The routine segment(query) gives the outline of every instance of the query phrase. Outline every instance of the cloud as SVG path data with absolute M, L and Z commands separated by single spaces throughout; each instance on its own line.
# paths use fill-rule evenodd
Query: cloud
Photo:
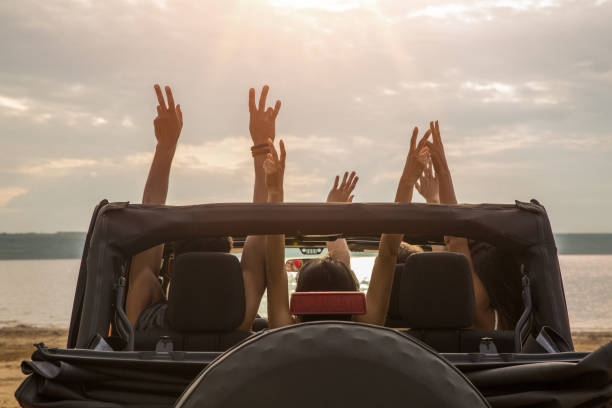
M 451 2 L 438 5 L 428 6 L 408 13 L 406 18 L 413 18 L 428 17 L 438 19 L 446 19 L 453 18 L 463 22 L 470 23 L 493 20 L 495 11 L 506 9 L 518 12 L 525 12 L 536 11 L 554 7 L 560 7 L 562 1 L 550 0 L 485 0 L 487 1 L 457 2 Z
M 0 95 L 0 108 L 4 108 L 6 110 L 16 112 L 14 111 L 20 112 L 24 112 L 28 110 L 28 107 L 23 101 L 16 99 Z
M 28 191 L 27 189 L 20 187 L 4 187 L 0 189 L 0 207 L 6 206 L 10 201 L 19 196 L 26 194 Z

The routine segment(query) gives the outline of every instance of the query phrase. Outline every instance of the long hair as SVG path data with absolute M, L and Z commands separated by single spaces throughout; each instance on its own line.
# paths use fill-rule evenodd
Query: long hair
M 491 305 L 498 312 L 500 319 L 500 329 L 507 330 L 513 330 L 521 315 L 524 308 L 521 293 L 522 292 L 520 265 L 511 254 L 483 242 L 472 243 L 470 248 L 474 269 L 488 293 Z

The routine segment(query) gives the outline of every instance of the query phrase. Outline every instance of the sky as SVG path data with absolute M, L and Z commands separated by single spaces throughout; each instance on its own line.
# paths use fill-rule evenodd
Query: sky
M 270 100 L 283 100 L 277 123 L 277 137 L 285 140 L 287 148 L 286 201 L 324 201 L 336 173 L 354 169 L 361 178 L 355 191 L 357 202 L 392 201 L 408 150 L 413 126 L 418 126 L 422 135 L 431 120 L 438 119 L 459 203 L 511 203 L 536 198 L 547 208 L 554 232 L 612 232 L 612 25 L 612 0 L 479 0 L 475 1 L 385 0 L 251 0 L 210 2 L 173 0 L 7 0 L 0 3 L 0 232 L 85 231 L 94 206 L 101 200 L 140 202 L 155 143 L 153 130 L 156 102 L 153 84 L 170 85 L 183 111 L 184 125 L 173 166 L 167 204 L 180 205 L 214 202 L 246 202 L 252 199 L 253 170 L 248 129 L 248 88 L 270 84 Z

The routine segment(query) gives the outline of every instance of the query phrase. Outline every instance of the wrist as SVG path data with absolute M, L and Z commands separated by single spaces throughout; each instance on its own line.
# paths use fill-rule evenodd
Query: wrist
M 268 202 L 271 203 L 275 203 L 283 202 L 283 191 L 281 190 L 276 190 L 268 188 Z
M 400 179 L 399 185 L 402 187 L 409 187 L 407 188 L 413 187 L 418 179 L 418 176 L 410 175 L 402 175 Z

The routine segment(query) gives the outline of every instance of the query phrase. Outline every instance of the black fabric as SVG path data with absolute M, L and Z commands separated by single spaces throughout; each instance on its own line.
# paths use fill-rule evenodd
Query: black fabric
M 252 333 L 246 331 L 214 332 L 197 333 L 189 332 L 180 332 L 171 329 L 158 327 L 145 330 L 139 330 L 135 331 L 135 349 L 141 351 L 155 351 L 157 343 L 162 336 L 168 336 L 173 344 L 173 350 L 178 351 L 195 351 L 222 352 L 227 350 L 236 344 L 251 336 Z
M 166 315 L 168 324 L 171 328 L 181 332 L 226 332 L 234 330 L 241 324 L 244 318 L 245 308 L 244 286 L 240 264 L 237 258 L 231 254 L 211 252 L 207 253 L 199 252 L 182 254 L 176 258 L 174 275 L 170 287 L 168 297 L 168 305 Z
M 445 329 L 441 330 L 431 329 L 410 329 L 406 333 L 425 343 L 439 352 L 446 353 L 478 353 L 480 348 L 481 339 L 486 337 L 491 338 L 499 353 L 510 353 L 514 351 L 514 331 L 508 331 L 481 330 L 471 329 Z
M 43 349 L 35 352 L 32 356 L 32 361 L 24 361 L 21 366 L 22 372 L 28 376 L 15 392 L 15 397 L 23 407 L 36 408 L 171 408 L 189 383 L 206 365 L 208 361 L 193 362 L 185 358 L 182 362 L 170 361 L 151 361 L 151 355 L 140 354 L 128 359 L 110 358 L 108 352 L 86 352 L 91 356 L 73 357 L 52 355 L 53 350 Z
M 466 370 L 465 374 L 487 398 L 493 407 L 515 408 L 522 407 L 562 408 L 579 407 L 589 408 L 602 407 L 612 408 L 612 341 L 577 362 L 568 362 L 556 361 L 526 364 L 504 367 L 497 367 Z
M 459 371 L 430 349 L 392 329 L 355 323 L 326 321 L 300 324 L 262 332 L 232 349 L 208 366 L 177 401 L 176 408 L 187 408 L 208 406 L 217 408 L 264 407 L 344 407 L 361 408 L 404 406 L 410 400 L 410 405 L 422 407 L 487 407 L 487 402 Z
M 416 328 L 433 328 L 437 329 L 448 328 L 454 329 L 467 327 L 473 324 L 475 313 L 473 284 L 469 264 L 466 257 L 460 254 L 446 252 L 414 253 L 407 260 L 403 268 L 396 269 L 396 277 L 394 283 L 398 285 L 392 299 L 395 304 L 390 308 L 391 318 L 403 322 L 403 327 Z
M 14 394 L 22 407 L 39 408 L 67 407 L 72 408 L 139 408 L 149 407 L 170 408 L 198 374 L 219 353 L 163 353 L 168 355 L 158 356 L 150 352 L 132 352 L 112 353 L 83 350 L 41 349 L 32 354 L 32 361 L 22 362 L 22 372 L 28 376 Z M 442 356 L 459 368 L 487 399 L 491 406 L 498 408 L 528 407 L 549 408 L 583 407 L 588 408 L 610 407 L 612 403 L 612 342 L 591 353 L 568 353 L 533 355 L 512 354 L 488 357 L 481 362 L 478 355 L 448 354 Z M 336 348 L 346 350 L 358 344 L 359 352 L 354 354 L 354 364 L 359 364 L 363 357 L 368 365 L 378 354 L 370 354 L 369 343 L 375 351 L 390 344 L 388 337 L 378 337 L 371 343 L 372 337 L 354 333 L 346 344 L 338 341 L 335 332 L 328 332 L 327 344 L 336 343 Z M 310 388 L 295 375 L 302 367 L 298 363 L 290 372 L 286 381 L 291 383 L 287 388 L 294 399 L 284 406 L 290 407 L 305 394 L 314 394 L 314 398 L 321 395 L 318 389 Z M 375 384 L 356 382 L 347 390 L 342 402 L 337 407 L 350 406 L 361 397 L 363 389 L 369 395 L 376 392 Z M 309 358 L 308 372 L 317 376 L 324 367 L 325 358 L 312 353 L 304 357 Z M 416 372 L 430 373 L 419 356 L 408 364 Z M 233 368 L 241 373 L 256 368 L 250 361 L 238 360 Z M 264 364 L 268 360 L 275 360 L 275 349 L 261 350 L 262 356 L 254 362 Z M 411 394 L 405 393 L 401 402 L 390 407 L 421 406 L 412 403 Z M 319 337 L 300 337 L 305 350 L 318 343 Z M 275 406 L 264 399 L 250 402 L 249 408 Z M 229 375 L 219 392 L 233 386 Z M 448 391 L 445 386 L 436 386 L 431 390 L 443 393 Z M 396 363 L 404 363 L 405 354 L 401 353 Z M 374 373 L 366 372 L 362 376 L 368 381 Z M 301 350 L 293 348 L 293 355 L 299 358 Z M 263 386 L 261 392 L 268 390 L 272 393 L 277 389 Z M 320 400 L 309 407 L 324 406 Z M 400 384 L 393 392 L 404 389 L 405 384 Z M 371 403 L 368 408 L 384 405 L 380 403 Z M 427 385 L 417 377 L 415 384 Z M 410 345 L 405 349 L 412 352 L 415 348 Z M 321 366 L 312 368 L 322 360 Z M 251 373 L 257 377 L 260 371 Z

